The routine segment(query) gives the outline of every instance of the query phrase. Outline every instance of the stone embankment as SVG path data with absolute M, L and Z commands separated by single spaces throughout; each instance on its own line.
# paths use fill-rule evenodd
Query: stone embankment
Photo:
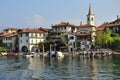
M 115 51 L 111 54 L 114 56 L 120 56 L 120 52 L 115 52 Z

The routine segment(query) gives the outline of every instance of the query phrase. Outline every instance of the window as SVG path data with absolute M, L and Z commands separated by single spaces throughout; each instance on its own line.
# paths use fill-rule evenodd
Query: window
M 37 39 L 36 42 L 37 44 Z
M 35 37 L 37 37 L 37 33 L 35 33 Z
M 93 17 L 92 16 L 91 21 L 93 21 Z
M 71 35 L 70 39 L 74 39 L 73 35 L 72 37 Z
M 21 42 L 22 44 L 22 39 Z
M 42 40 L 38 41 L 41 42 L 41 41 Z
M 55 28 L 55 31 L 57 31 L 57 28 Z
M 22 37 L 22 34 L 19 35 Z
M 31 37 L 33 37 L 33 33 L 31 33 Z
M 26 36 L 28 36 L 28 33 L 26 33 Z
M 33 44 L 33 40 L 31 40 L 32 45 Z
M 41 33 L 39 33 L 39 36 L 41 36 Z
M 28 43 L 28 40 L 26 40 L 26 43 Z

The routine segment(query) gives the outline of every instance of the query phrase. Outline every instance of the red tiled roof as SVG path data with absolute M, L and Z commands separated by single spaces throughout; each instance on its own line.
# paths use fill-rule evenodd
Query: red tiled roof
M 116 27 L 120 26 L 120 24 L 107 24 L 106 27 Z
M 108 23 L 103 23 L 103 24 L 97 27 L 97 31 L 103 31 Z
M 53 25 L 52 27 L 67 27 L 65 26 L 74 27 L 78 27 L 75 25 L 71 24 L 68 22 L 61 22 L 61 23 Z
M 92 34 L 77 34 L 74 36 L 79 37 L 86 36 L 90 36 Z
M 86 24 L 78 26 L 78 28 L 84 28 L 95 27 L 95 26 L 89 24 Z
M 9 30 L 17 30 L 17 28 L 8 28 L 4 29 L 4 31 Z
M 44 31 L 37 29 L 32 29 L 26 28 L 28 29 L 23 29 L 23 30 L 19 32 L 21 33 L 44 33 Z
M 110 23 L 112 24 L 108 23 L 105 23 L 97 27 L 97 31 L 102 31 L 107 27 L 118 27 L 119 26 L 120 28 L 120 24 L 116 24 Z
M 16 33 L 4 33 L 0 35 L 0 37 L 9 37 L 16 36 L 18 34 Z
M 39 28 L 39 30 L 41 30 L 45 32 L 48 32 L 52 29 L 44 28 Z
M 97 28 L 97 31 L 103 31 L 105 29 L 103 28 Z

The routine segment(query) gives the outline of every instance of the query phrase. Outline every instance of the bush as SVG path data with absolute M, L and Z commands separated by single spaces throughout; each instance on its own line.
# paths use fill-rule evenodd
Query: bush
M 7 46 L 0 46 L 0 50 L 4 50 L 9 49 L 11 48 Z

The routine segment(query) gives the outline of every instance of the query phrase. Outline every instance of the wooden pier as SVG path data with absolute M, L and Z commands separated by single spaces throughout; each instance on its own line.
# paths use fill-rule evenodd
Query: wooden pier
M 103 57 L 107 56 L 112 55 L 113 52 L 111 51 L 104 50 L 101 50 L 97 51 L 83 51 L 79 52 L 79 55 L 83 55 L 83 57 L 92 58 L 99 57 Z

